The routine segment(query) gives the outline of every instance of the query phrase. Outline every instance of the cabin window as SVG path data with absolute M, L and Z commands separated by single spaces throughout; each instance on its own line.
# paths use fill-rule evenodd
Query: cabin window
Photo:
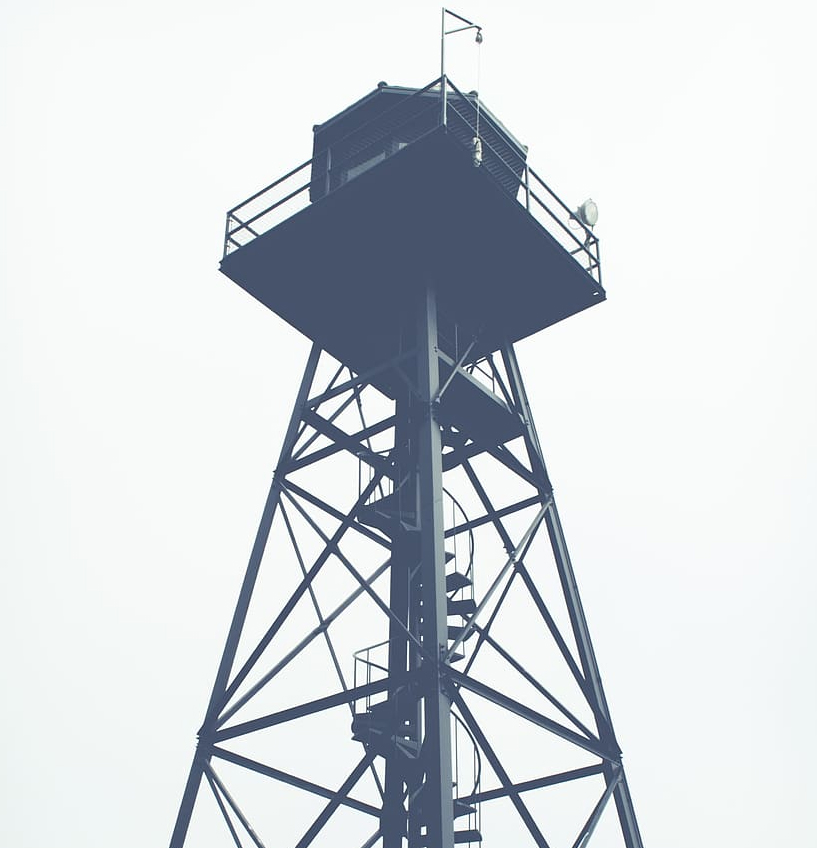
M 356 165 L 343 169 L 340 176 L 340 183 L 343 184 L 354 178 L 385 159 L 386 155 L 386 151 L 382 151 L 373 156 Z
M 408 142 L 395 139 L 390 139 L 386 144 L 386 148 L 373 155 L 369 156 L 362 161 L 344 168 L 340 172 L 339 184 L 342 185 L 352 179 L 368 170 L 375 165 L 380 163 L 388 156 L 402 149 L 407 146 Z

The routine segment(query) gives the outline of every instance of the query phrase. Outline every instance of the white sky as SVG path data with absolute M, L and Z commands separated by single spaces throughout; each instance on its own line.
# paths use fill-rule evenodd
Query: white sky
M 438 76 L 438 4 L 118 1 L 0 3 L 1 118 L 0 367 L 1 627 L 4 677 L 0 719 L 7 732 L 0 764 L 0 843 L 18 848 L 163 845 L 167 839 L 308 343 L 218 273 L 224 210 L 311 155 L 311 128 L 372 89 L 378 80 L 420 86 Z M 815 636 L 815 294 L 811 204 L 815 195 L 814 12 L 806 3 L 495 3 L 473 0 L 456 9 L 485 26 L 480 87 L 487 104 L 529 149 L 532 164 L 568 203 L 596 199 L 608 302 L 518 346 L 588 615 L 645 842 L 650 848 L 811 843 L 817 703 Z M 476 87 L 473 42 L 466 36 L 450 53 L 449 74 L 463 90 Z

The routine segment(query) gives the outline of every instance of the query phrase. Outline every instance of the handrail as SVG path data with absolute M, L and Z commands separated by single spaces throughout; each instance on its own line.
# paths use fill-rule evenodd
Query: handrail
M 550 215 L 553 219 L 578 246 L 578 249 L 587 252 L 587 245 L 580 240 L 573 231 L 559 219 L 556 215 L 547 205 L 535 192 L 531 190 L 530 195 L 542 208 L 546 212 Z
M 585 232 L 588 238 L 594 240 L 598 240 L 595 235 L 580 219 L 576 217 L 574 213 L 539 176 L 532 168 L 529 168 L 529 172 L 534 178 L 563 209 L 567 212 L 570 217 L 578 223 Z
M 260 190 L 231 209 L 227 213 L 228 217 L 240 208 L 248 204 L 292 176 L 311 164 L 313 160 L 310 159 L 305 162 L 264 188 Z
M 356 161 L 365 162 L 365 153 L 373 147 L 382 147 L 384 139 L 404 127 L 405 144 L 410 145 L 444 126 L 446 130 L 459 123 L 476 135 L 474 116 L 477 110 L 470 96 L 462 92 L 446 77 L 438 77 L 427 85 L 395 103 L 346 133 L 317 155 L 327 157 L 325 189 L 315 183 L 314 170 L 307 182 L 287 191 L 287 182 L 316 162 L 314 158 L 302 163 L 227 211 L 224 239 L 224 256 L 244 246 L 282 221 L 281 214 L 272 214 L 281 209 L 289 215 L 303 207 L 292 202 L 310 188 L 311 201 L 319 202 L 324 195 L 342 188 L 331 178 Z M 481 138 L 484 164 L 487 158 L 491 165 L 491 176 L 507 182 L 508 176 L 525 191 L 521 197 L 519 191 L 511 192 L 512 197 L 600 284 L 601 274 L 598 238 L 561 199 L 529 164 L 512 140 L 502 140 L 507 143 L 507 152 L 502 154 L 485 138 Z M 456 96 L 448 98 L 445 122 L 441 112 L 429 119 L 429 114 L 437 110 L 436 103 L 412 112 L 412 104 L 437 87 L 440 97 L 449 91 Z M 333 154 L 357 135 L 365 145 L 339 160 Z M 387 125 L 377 139 L 366 139 L 366 133 L 372 126 L 385 121 Z M 386 158 L 399 152 L 386 148 Z M 403 112 L 405 120 L 392 123 Z M 519 164 L 516 171 L 512 164 L 512 160 Z
M 267 208 L 253 216 L 243 223 L 233 215 L 231 216 L 233 220 L 239 221 L 240 226 L 230 231 L 231 235 L 243 229 L 249 229 L 256 237 L 258 234 L 253 232 L 249 225 L 280 206 L 300 193 L 310 186 L 308 181 L 306 184 L 291 192 L 283 198 Z
M 587 236 L 583 243 L 571 228 L 556 215 L 548 206 L 529 186 L 528 182 L 523 183 L 519 176 L 492 145 L 487 140 L 482 139 L 483 150 L 487 149 L 495 155 L 491 162 L 500 164 L 514 179 L 520 181 L 520 185 L 524 185 L 526 190 L 526 200 L 531 197 L 535 200 L 544 211 L 548 213 L 553 220 L 578 247 L 578 251 L 585 253 L 591 261 L 591 267 L 587 269 L 591 271 L 594 259 L 590 250 L 591 245 L 597 243 L 598 239 L 574 214 L 570 209 L 536 173 L 524 159 L 519 159 L 524 171 L 526 179 L 530 174 L 542 187 L 562 208 L 569 215 L 568 220 L 575 220 Z M 448 111 L 457 115 L 472 131 L 476 132 L 475 125 L 453 105 L 449 99 Z M 467 98 L 456 89 L 467 103 Z M 530 212 L 529 202 L 526 206 Z
M 353 658 L 357 659 L 360 654 L 364 653 L 389 644 L 389 640 L 387 639 L 382 641 L 365 647 L 358 650 L 353 653 Z

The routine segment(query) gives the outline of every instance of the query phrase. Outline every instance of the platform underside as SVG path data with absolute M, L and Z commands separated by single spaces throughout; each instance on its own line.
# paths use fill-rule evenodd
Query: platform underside
M 519 340 L 605 299 L 604 290 L 524 208 L 495 182 L 487 172 L 472 165 L 469 152 L 439 128 L 224 258 L 220 268 L 227 276 L 339 360 L 361 373 L 395 356 L 405 344 L 405 328 L 412 324 L 418 293 L 430 280 L 436 286 L 440 313 L 456 325 L 460 343 L 481 334 L 469 360 L 498 349 L 504 341 Z

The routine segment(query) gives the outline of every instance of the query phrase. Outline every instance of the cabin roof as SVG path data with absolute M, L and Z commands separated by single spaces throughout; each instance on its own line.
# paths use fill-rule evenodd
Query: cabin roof
M 348 118 L 362 109 L 376 114 L 377 109 L 373 107 L 381 101 L 386 101 L 402 97 L 407 98 L 419 92 L 423 89 L 401 86 L 393 86 L 381 81 L 375 89 L 341 111 L 319 124 L 313 126 L 317 148 L 318 136 L 326 133 L 333 135 L 333 131 L 341 129 Z M 480 115 L 489 122 L 513 144 L 524 158 L 528 151 L 528 146 L 520 142 L 483 102 L 479 100 Z M 421 96 L 428 97 L 439 97 L 439 86 L 426 90 Z M 478 98 L 477 92 L 468 92 L 463 95 L 476 105 Z

